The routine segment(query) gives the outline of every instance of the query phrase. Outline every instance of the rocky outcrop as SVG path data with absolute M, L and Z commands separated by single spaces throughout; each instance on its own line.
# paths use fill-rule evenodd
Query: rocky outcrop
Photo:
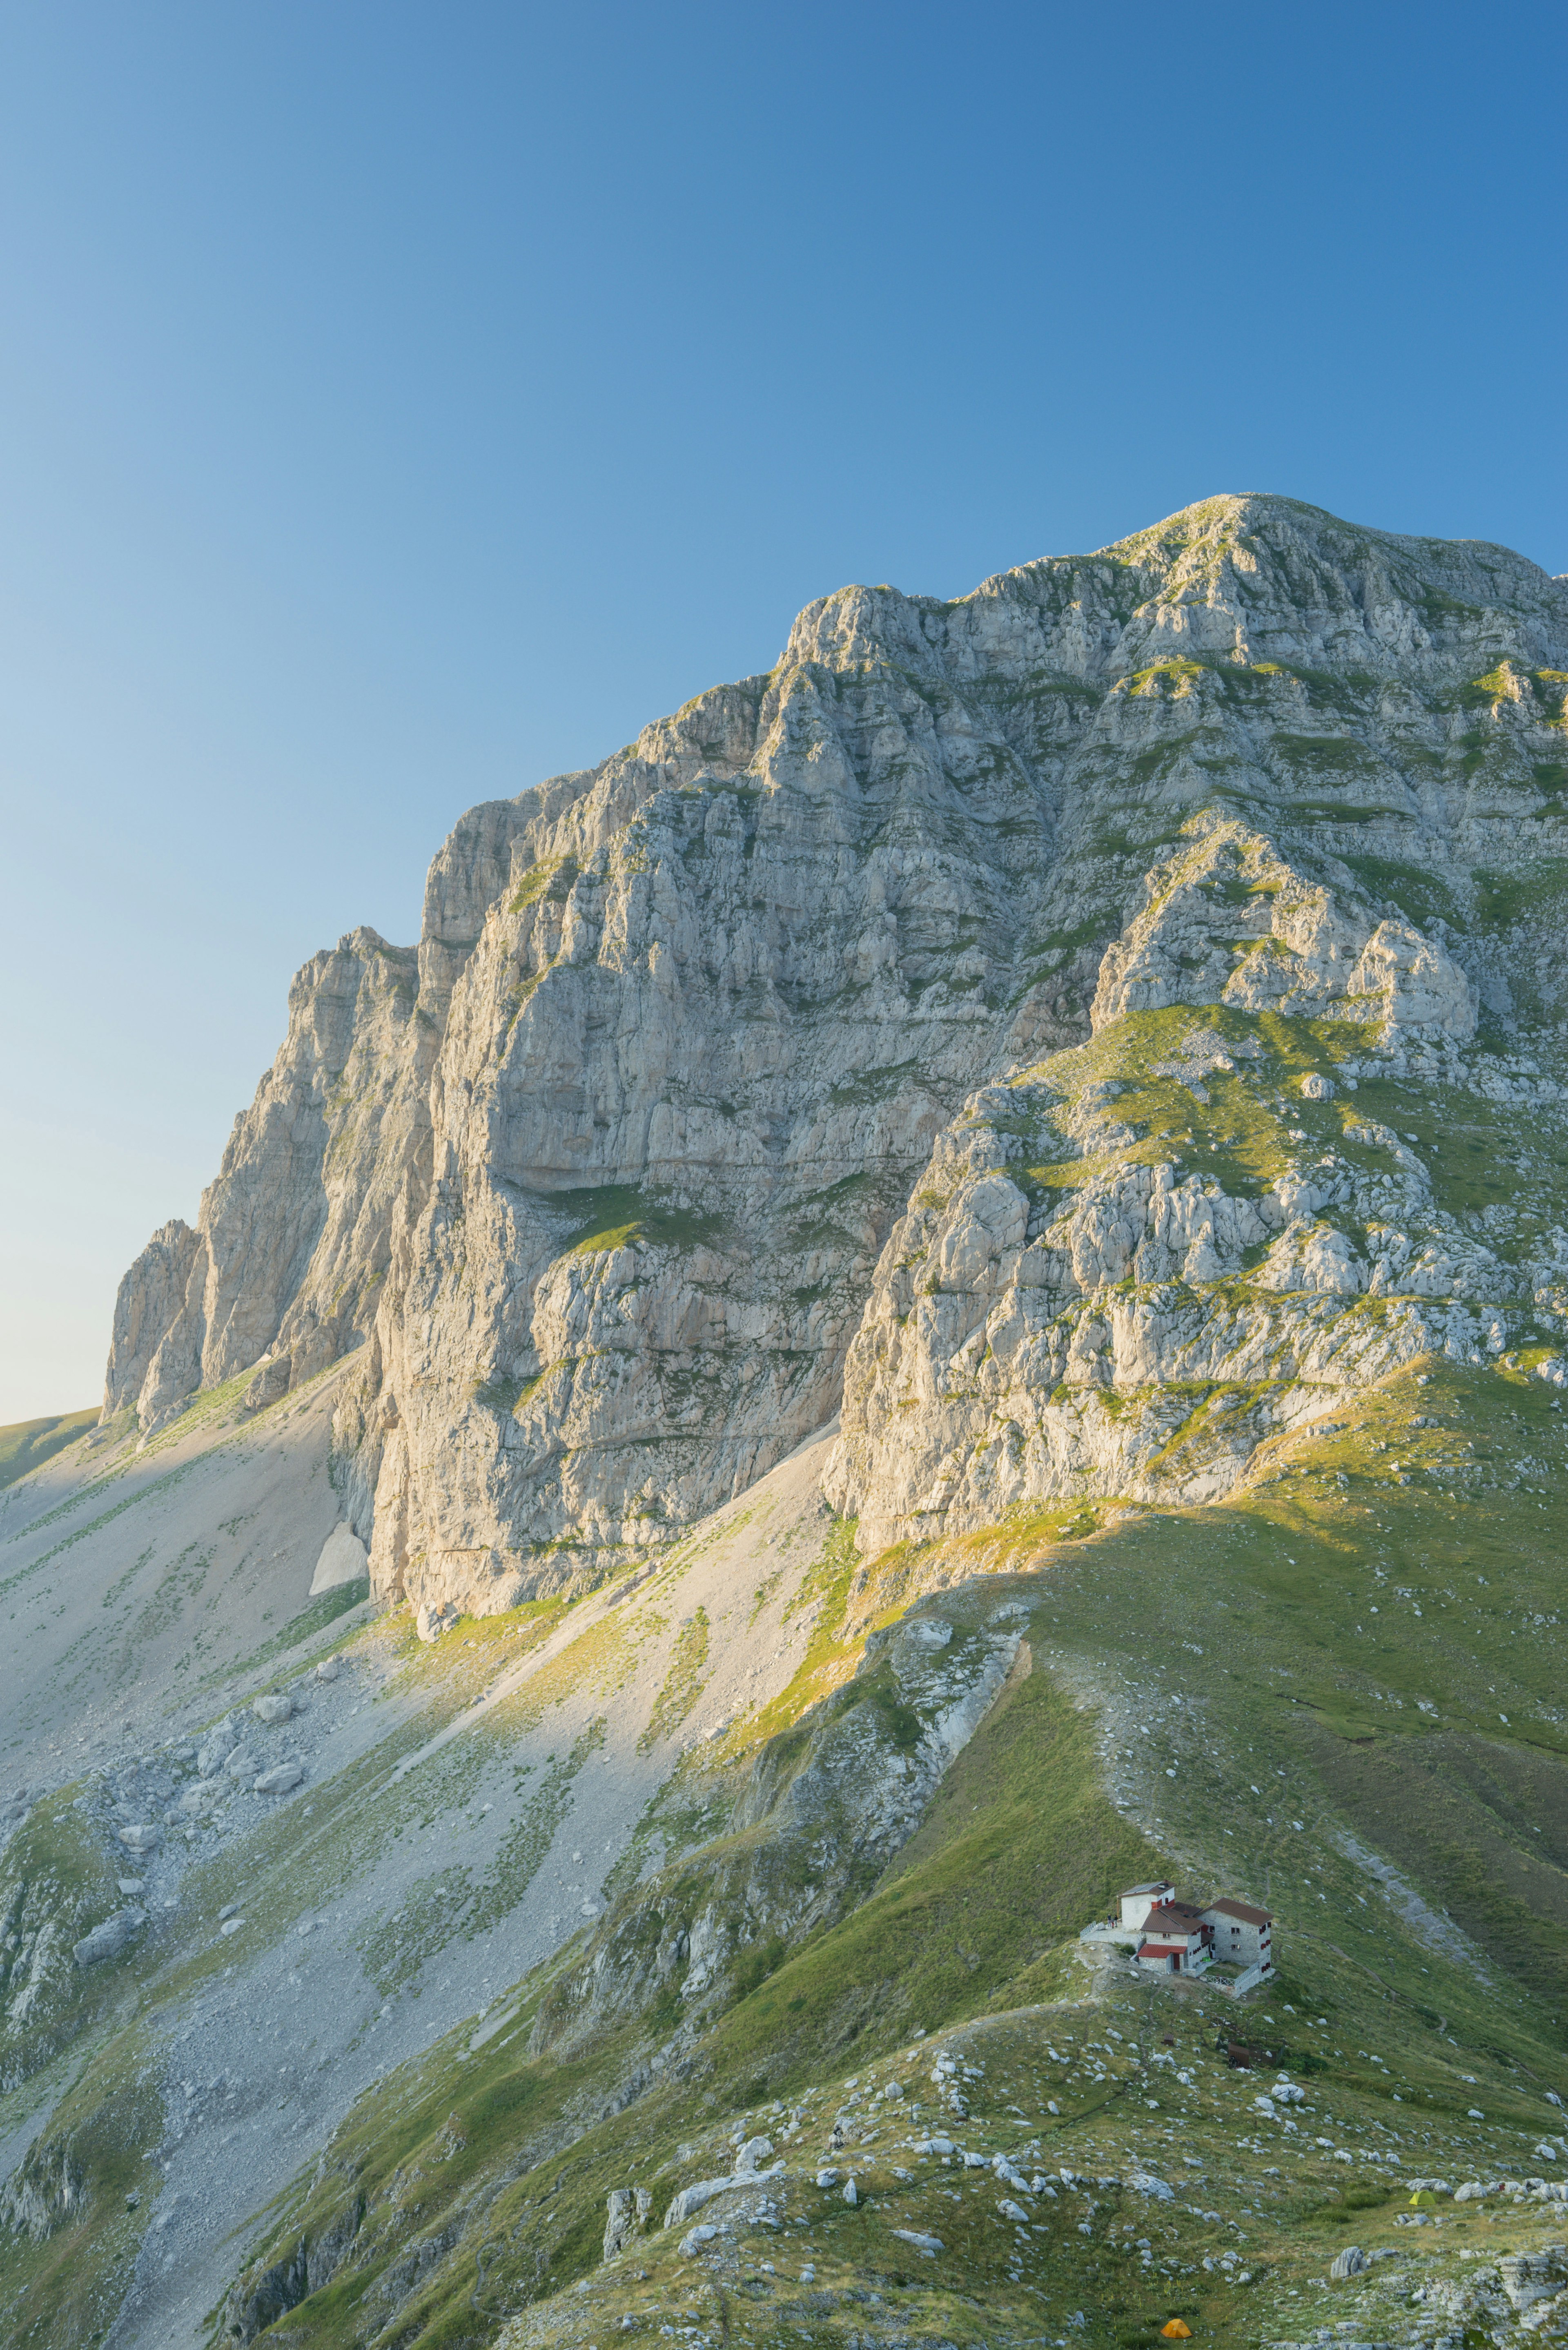
M 1236 822 L 1199 821 L 1194 841 L 1185 841 L 1147 879 L 1147 903 L 1105 952 L 1091 1014 L 1096 1033 L 1131 1013 L 1179 1004 L 1223 1004 L 1242 1012 L 1374 1022 L 1388 1043 L 1410 1034 L 1469 1038 L 1476 1026 L 1476 991 L 1445 951 L 1403 920 L 1378 920 L 1362 909 L 1342 910 L 1330 889 L 1312 883 L 1280 857 L 1270 841 Z
M 337 2273 L 353 2244 L 364 2215 L 364 2198 L 353 2195 L 315 2233 L 301 2236 L 281 2258 L 254 2264 L 233 2284 L 223 2306 L 222 2339 L 238 2345 L 248 2345 L 314 2293 L 322 2290 Z
M 418 958 L 361 929 L 306 964 L 290 989 L 288 1036 L 249 1110 L 237 1118 L 218 1177 L 203 1195 L 196 1232 L 176 1222 L 162 1229 L 121 1283 L 106 1382 L 105 1416 L 130 1405 L 149 1433 L 172 1417 L 197 1388 L 224 1382 L 272 1356 L 256 1403 L 275 1399 L 368 1336 L 389 1256 L 394 1207 L 410 1180 L 418 1181 L 428 1143 L 426 1093 L 439 1031 L 419 1011 Z
M 1562 962 L 1497 913 L 1558 837 L 1568 590 L 1507 550 L 1366 533 L 1286 500 L 1216 499 L 1095 556 L 1025 565 L 953 603 L 853 587 L 806 608 L 774 671 L 705 694 L 607 761 L 465 816 L 432 865 L 416 951 L 355 931 L 296 981 L 286 1046 L 235 1130 L 194 1230 L 166 1226 L 121 1286 L 105 1403 L 158 1427 L 198 1389 L 246 1373 L 255 1412 L 348 1353 L 335 1421 L 337 1482 L 377 1590 L 440 1620 L 596 1578 L 742 1490 L 846 1403 L 832 1494 L 873 1535 L 978 1523 L 1017 1503 L 1070 1492 L 1221 1492 L 1281 1419 L 1429 1345 L 1481 1352 L 1505 1342 L 1522 1286 L 1433 1202 L 1421 1156 L 1387 1123 L 1352 1118 L 1355 1062 L 1473 1087 L 1507 1081 L 1502 1024 L 1562 986 Z M 1116 1094 L 1157 1073 L 1197 1104 L 1240 1086 L 1272 1119 L 1262 1162 L 1224 1172 L 1161 1148 L 1158 1118 L 1116 1117 Z M 1200 1381 L 1247 1388 L 1228 1425 L 1195 1430 L 1174 1390 Z
M 840 1692 L 811 1708 L 795 1730 L 762 1746 L 739 1788 L 724 1790 L 730 1815 L 722 1836 L 652 1877 L 604 1918 L 580 1960 L 564 1970 L 542 2000 L 530 2034 L 530 2052 L 561 2054 L 675 1991 L 688 2033 L 726 2002 L 750 1966 L 756 1980 L 789 1946 L 843 1915 L 869 1887 L 919 1823 L 946 1772 L 1001 1698 L 1027 1675 L 1032 1662 L 1021 1635 L 1027 1606 L 979 1590 L 951 1595 L 941 1613 L 919 1612 L 869 1638 L 860 1671 Z M 670 2061 L 669 2050 L 653 2060 L 656 2072 Z
M 832 1505 L 858 1521 L 862 1547 L 989 1525 L 1020 1506 L 1083 1495 L 1189 1502 L 1217 1499 L 1246 1473 L 1264 1440 L 1329 1409 L 1345 1393 L 1432 1350 L 1476 1363 L 1500 1356 L 1511 1326 L 1533 1310 L 1527 1282 L 1435 1205 L 1422 1163 L 1392 1135 L 1340 1110 L 1347 1148 L 1303 1151 L 1271 1059 L 1245 1031 L 1230 1052 L 1200 1028 L 1162 1056 L 1136 1016 L 1124 1015 L 1114 1040 L 1127 1082 L 1096 1076 L 1101 1056 L 1063 1054 L 1009 1085 L 982 1088 L 938 1142 L 926 1175 L 889 1239 L 846 1367 L 840 1440 L 824 1482 Z M 1211 1081 L 1224 1068 L 1250 1115 L 1266 1086 L 1282 1103 L 1270 1126 L 1258 1119 L 1254 1149 L 1280 1153 L 1275 1176 L 1238 1195 L 1207 1170 L 1182 1170 L 1131 1116 L 1168 1099 L 1158 1077 L 1201 1069 Z M 1340 1064 L 1372 1077 L 1408 1065 L 1391 1021 L 1389 1056 Z M 1460 1100 L 1487 1070 L 1449 1056 L 1443 1081 Z M 1243 1089 L 1234 1073 L 1250 1044 L 1257 1062 Z

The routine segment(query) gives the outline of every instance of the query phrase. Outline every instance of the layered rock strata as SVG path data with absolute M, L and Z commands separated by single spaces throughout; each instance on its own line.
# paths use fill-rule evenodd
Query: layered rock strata
M 298 976 L 286 1045 L 235 1130 L 195 1227 L 165 1226 L 121 1284 L 104 1406 L 156 1429 L 200 1389 L 248 1373 L 255 1409 L 356 1348 L 337 1417 L 339 1480 L 377 1590 L 427 1607 L 495 1608 L 646 1551 L 749 1484 L 844 1405 L 828 1492 L 870 1542 L 966 1524 L 1051 1495 L 1223 1492 L 1267 1437 L 1343 1385 L 1434 1345 L 1484 1355 L 1555 1326 L 1568 1244 L 1530 1231 L 1499 1252 L 1376 1103 L 1401 1083 L 1558 1114 L 1555 1073 L 1520 1065 L 1518 1023 L 1553 1035 L 1564 958 L 1550 910 L 1567 775 L 1568 588 L 1504 549 L 1381 536 L 1277 498 L 1223 498 L 1092 556 L 1025 565 L 953 604 L 854 587 L 807 608 L 773 671 L 703 695 L 606 762 L 466 816 L 432 866 L 417 951 L 355 931 Z

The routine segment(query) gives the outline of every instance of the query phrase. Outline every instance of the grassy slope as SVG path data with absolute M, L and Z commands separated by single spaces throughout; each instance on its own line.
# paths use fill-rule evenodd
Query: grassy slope
M 0 1428 L 0 1490 L 17 1481 L 88 1431 L 99 1419 L 97 1406 L 74 1413 L 48 1416 Z
M 1131 1517 L 1085 1542 L 971 1538 L 925 1559 L 922 1581 L 961 1578 L 940 1606 L 961 1617 L 1005 1594 L 1029 1602 L 1033 1671 L 1015 1680 L 950 1773 L 920 1831 L 858 1908 L 794 1950 L 777 1948 L 668 2080 L 598 2120 L 630 2064 L 672 2031 L 678 2001 L 560 2061 L 528 2056 L 525 2027 L 548 1982 L 524 1985 L 516 2017 L 472 2054 L 457 2033 L 365 2101 L 280 2219 L 279 2245 L 327 2225 L 350 2193 L 367 2199 L 357 2260 L 272 2332 L 278 2342 L 441 2344 L 493 2338 L 507 2314 L 529 2309 L 521 2337 L 587 2343 L 621 2324 L 701 2323 L 731 2339 L 843 2341 L 872 2314 L 952 2342 L 1036 2339 L 1082 2309 L 1081 2339 L 1132 2345 L 1174 2313 L 1219 2342 L 1293 2335 L 1321 2303 L 1332 2318 L 1462 2247 L 1492 2251 L 1562 2233 L 1562 2221 L 1445 2204 L 1443 2230 L 1395 2230 L 1407 2177 L 1551 2169 L 1533 2150 L 1567 2087 L 1563 1964 L 1553 1936 L 1568 1887 L 1568 1787 L 1552 1601 L 1562 1562 L 1552 1496 L 1509 1488 L 1515 1459 L 1562 1451 L 1562 1413 L 1523 1378 L 1432 1366 L 1374 1390 L 1336 1434 L 1293 1440 L 1264 1482 L 1224 1507 Z M 1020 2260 L 992 2179 L 901 2150 L 902 2126 L 848 2153 L 865 2199 L 852 2210 L 798 2170 L 823 2149 L 848 2079 L 898 2074 L 933 2123 L 928 2052 L 940 2040 L 986 2066 L 959 2134 L 972 2147 L 1106 2178 L 1144 2159 L 1189 2187 L 1174 2209 L 1116 2186 L 1045 2200 Z M 1280 1981 L 1239 2012 L 1213 1986 L 1158 1988 L 1085 1959 L 1075 1935 L 1122 1883 L 1151 1872 L 1268 1900 L 1279 1918 Z M 602 2268 L 598 2241 L 609 2188 L 649 2181 L 659 2215 L 677 2186 L 729 2167 L 732 2117 L 779 2132 L 798 2119 L 784 2225 L 683 2261 L 670 2230 Z M 1214 2043 L 1241 2032 L 1292 2065 L 1311 2100 L 1293 2135 L 1251 2111 L 1258 2080 L 1224 2065 Z M 1419 2250 L 1330 2294 L 1325 2265 L 1345 2241 Z M 392 2265 L 461 2220 L 453 2248 L 400 2303 L 379 2290 Z M 1458 1422 L 1491 1463 L 1469 1494 L 1430 1473 Z M 1459 1931 L 1368 1874 L 1351 1838 L 1384 1854 Z M 948 2250 L 928 2264 L 888 2230 L 936 2232 Z

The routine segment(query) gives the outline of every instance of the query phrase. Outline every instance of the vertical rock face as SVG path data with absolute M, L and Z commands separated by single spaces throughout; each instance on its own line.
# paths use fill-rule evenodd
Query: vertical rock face
M 419 1183 L 428 1150 L 428 1087 L 440 1032 L 420 1012 L 419 959 L 361 929 L 307 963 L 290 990 L 288 1036 L 250 1108 L 237 1119 L 217 1178 L 203 1195 L 197 1231 L 173 1223 L 157 1233 L 120 1284 L 106 1384 L 105 1413 L 132 1405 L 149 1430 L 176 1412 L 195 1388 L 229 1380 L 275 1347 L 291 1358 L 296 1378 L 307 1377 L 368 1335 L 387 1266 L 394 1208 L 410 1180 Z
M 743 1488 L 844 1406 L 829 1492 L 871 1539 L 983 1521 L 1015 1503 L 1075 1492 L 1220 1492 L 1304 1394 L 1428 1345 L 1500 1346 L 1531 1294 L 1434 1195 L 1425 1165 L 1391 1128 L 1357 1120 L 1350 1092 L 1399 1068 L 1458 1088 L 1537 1082 L 1497 1056 L 1505 1022 L 1554 1012 L 1563 956 L 1528 893 L 1562 833 L 1568 591 L 1506 549 L 1386 537 L 1275 498 L 1221 498 L 1092 556 L 1027 565 L 953 604 L 854 587 L 807 608 L 774 671 L 705 694 L 608 761 L 465 816 L 431 868 L 417 951 L 357 931 L 296 980 L 286 1044 L 235 1130 L 197 1223 L 161 1231 L 121 1284 L 105 1403 L 151 1426 L 269 1356 L 268 1394 L 353 1351 L 336 1419 L 344 1489 L 378 1588 L 427 1606 L 497 1607 L 650 1545 Z M 1185 1107 L 1226 1107 L 1238 1138 L 1221 1167 L 1169 1146 Z M 1188 1430 L 1194 1381 L 1245 1387 L 1226 1429 Z

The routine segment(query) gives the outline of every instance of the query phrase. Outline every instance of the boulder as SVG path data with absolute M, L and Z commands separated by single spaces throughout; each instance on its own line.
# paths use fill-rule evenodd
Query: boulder
M 895 2229 L 889 2231 L 895 2237 L 909 2244 L 927 2257 L 933 2257 L 946 2250 L 943 2241 L 932 2235 L 908 2229 Z
M 1365 2253 L 1360 2248 L 1347 2246 L 1335 2255 L 1329 2272 L 1332 2280 L 1343 2281 L 1361 2273 L 1367 2265 Z
M 271 1727 L 288 1721 L 295 1711 L 294 1699 L 286 1692 L 268 1692 L 260 1696 L 254 1700 L 252 1711 L 257 1721 Z
M 1549 2243 L 1534 2252 L 1520 2252 L 1505 2255 L 1499 2263 L 1503 2291 L 1515 2312 L 1521 2314 L 1562 2293 L 1568 2282 L 1568 2247 Z
M 256 1366 L 243 1396 L 243 1409 L 249 1412 L 263 1409 L 283 1398 L 289 1390 L 292 1370 L 292 1359 L 286 1354 L 264 1360 Z
M 680 2225 L 717 2196 L 738 2187 L 760 2183 L 760 2175 L 738 2179 L 732 2177 L 719 2178 L 698 2182 L 678 2193 L 668 2207 L 663 2222 L 665 2228 Z M 767 2177 L 774 2175 L 784 2167 L 781 2162 Z
M 737 2173 L 755 2172 L 760 2163 L 770 2158 L 774 2151 L 772 2140 L 765 2136 L 756 2136 L 745 2141 L 737 2151 L 735 2168 Z
M 603 2243 L 603 2258 L 607 2262 L 630 2243 L 646 2225 L 652 2207 L 652 2196 L 648 2189 L 612 2190 L 607 2198 L 607 2221 Z
M 701 2224 L 689 2230 L 680 2242 L 679 2251 L 684 2257 L 691 2257 L 706 2245 L 717 2238 L 719 2231 L 717 2226 L 711 2224 Z
M 607 2262 L 618 2254 L 634 2237 L 636 2232 L 636 2219 L 634 2197 L 631 2189 L 610 2190 L 607 2198 L 607 2220 L 602 2246 L 602 2258 Z
M 331 1683 L 339 1678 L 341 1669 L 338 1658 L 334 1655 L 322 1659 L 316 1668 L 316 1678 L 320 1681 Z
M 137 1854 L 148 1854 L 155 1852 L 161 1843 L 161 1829 L 154 1824 L 131 1824 L 120 1827 L 118 1832 L 119 1840 L 129 1850 Z
M 130 1944 L 135 1934 L 147 1921 L 147 1913 L 138 1908 L 128 1906 L 103 1921 L 74 1946 L 75 1964 L 83 1969 L 119 1956 Z
M 298 1762 L 291 1761 L 275 1766 L 258 1774 L 253 1782 L 254 1791 L 265 1794 L 276 1794 L 287 1792 L 303 1782 L 306 1775 L 304 1766 Z
M 261 1766 L 259 1759 L 252 1751 L 242 1745 L 234 1749 L 227 1758 L 224 1768 L 229 1778 L 238 1782 L 252 1778 Z
M 226 1716 L 212 1726 L 199 1750 L 196 1760 L 197 1772 L 202 1779 L 212 1778 L 220 1772 L 238 1741 L 238 1731 L 232 1716 Z

